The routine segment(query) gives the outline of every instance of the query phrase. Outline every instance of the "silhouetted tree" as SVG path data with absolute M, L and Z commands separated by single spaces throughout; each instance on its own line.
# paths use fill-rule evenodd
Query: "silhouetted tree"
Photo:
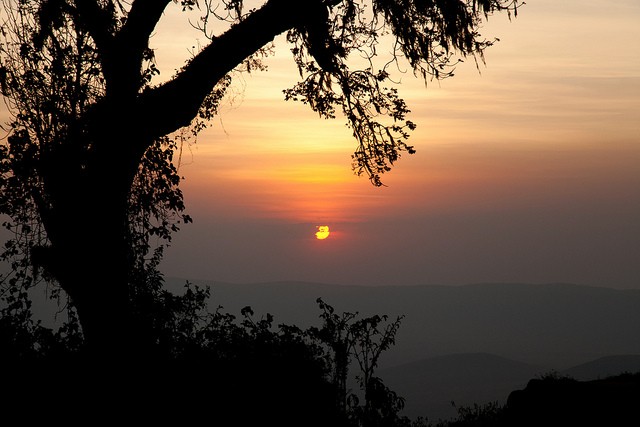
M 405 59 L 418 77 L 426 79 L 451 76 L 457 57 L 471 56 L 482 59 L 484 49 L 493 44 L 477 32 L 481 21 L 496 11 L 516 12 L 521 0 L 274 0 L 252 2 L 248 10 L 242 0 L 82 0 L 5 0 L 3 4 L 0 38 L 0 90 L 12 116 L 8 137 L 0 148 L 0 212 L 11 219 L 4 225 L 16 236 L 8 244 L 5 257 L 13 262 L 14 273 L 3 280 L 14 292 L 31 286 L 42 277 L 59 285 L 77 311 L 86 342 L 95 354 L 107 354 L 112 358 L 127 358 L 153 345 L 143 311 L 148 274 L 153 274 L 161 253 L 148 244 L 152 234 L 168 241 L 181 222 L 186 222 L 174 157 L 183 139 L 198 133 L 213 115 L 234 71 L 261 67 L 260 59 L 277 35 L 285 32 L 301 81 L 285 91 L 285 99 L 302 101 L 324 118 L 343 114 L 358 144 L 353 156 L 355 173 L 367 175 L 375 185 L 381 185 L 380 177 L 405 152 L 415 151 L 406 141 L 415 125 L 407 119 L 408 107 L 395 90 L 390 67 Z M 203 16 L 200 27 L 210 40 L 170 80 L 154 86 L 153 79 L 158 72 L 148 41 L 167 7 L 200 8 Z M 393 52 L 379 67 L 375 50 L 385 36 L 392 39 Z M 227 22 L 225 29 L 213 34 L 214 22 Z M 354 57 L 363 66 L 354 70 L 348 65 Z M 28 269 L 36 265 L 40 276 Z
M 389 321 L 388 315 L 374 315 L 369 317 L 359 318 L 359 314 L 350 312 L 336 313 L 334 308 L 319 298 L 317 302 L 321 311 L 322 327 L 310 327 L 307 334 L 327 348 L 322 354 L 331 373 L 331 381 L 336 388 L 337 408 L 346 415 L 353 427 L 368 427 L 399 426 L 408 423 L 408 419 L 399 415 L 404 406 L 404 399 L 386 386 L 381 378 L 374 376 L 381 354 L 395 344 L 395 337 L 404 316 L 398 316 L 394 321 Z M 357 392 L 348 389 L 349 375 L 349 367 L 355 359 L 359 372 L 354 377 L 364 395 L 364 404 L 361 404 Z
M 338 392 L 336 405 L 342 412 L 346 413 L 347 409 L 347 405 L 348 389 L 347 384 L 349 368 L 352 354 L 353 338 L 350 330 L 353 322 L 357 317 L 357 313 L 344 312 L 339 314 L 335 312 L 334 308 L 319 298 L 317 302 L 321 311 L 320 317 L 323 322 L 322 326 L 318 328 L 313 327 L 309 330 L 312 336 L 328 347 L 326 354 L 328 366 L 331 366 L 331 370 L 332 382 L 336 385 Z

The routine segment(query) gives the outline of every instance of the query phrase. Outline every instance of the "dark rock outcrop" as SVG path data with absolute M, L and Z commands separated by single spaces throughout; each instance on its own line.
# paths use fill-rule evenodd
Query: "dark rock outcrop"
M 571 378 L 551 376 L 530 380 L 524 389 L 512 392 L 508 398 L 504 414 L 507 425 L 518 426 L 576 426 L 583 425 L 606 426 L 640 426 L 640 373 L 635 374 L 626 374 L 590 381 L 579 381 Z

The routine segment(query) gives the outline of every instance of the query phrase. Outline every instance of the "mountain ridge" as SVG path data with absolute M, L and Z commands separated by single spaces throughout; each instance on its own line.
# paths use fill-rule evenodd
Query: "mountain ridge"
M 624 373 L 631 373 L 640 372 L 640 354 L 627 354 L 625 355 L 611 355 L 602 357 L 562 370 L 559 374 L 583 381 L 595 380 Z
M 296 324 L 301 327 L 317 326 L 320 321 L 316 299 L 321 298 L 340 312 L 358 312 L 363 316 L 386 313 L 390 318 L 404 314 L 394 347 L 388 351 L 381 362 L 385 366 L 447 354 L 485 352 L 561 370 L 609 354 L 640 354 L 640 290 L 627 290 L 572 284 L 537 284 L 483 283 L 453 286 L 443 285 L 383 286 L 349 286 L 295 281 L 246 284 L 232 284 L 220 282 L 192 281 L 194 285 L 210 286 L 212 306 L 222 306 L 225 311 L 238 314 L 243 306 L 251 306 L 257 316 L 269 313 L 274 315 L 276 323 Z M 179 289 L 184 283 L 172 279 L 171 289 Z

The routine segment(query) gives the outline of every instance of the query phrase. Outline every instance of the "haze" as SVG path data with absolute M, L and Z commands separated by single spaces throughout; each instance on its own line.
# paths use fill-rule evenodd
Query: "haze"
M 453 78 L 426 86 L 407 72 L 399 89 L 408 103 L 418 127 L 411 139 L 418 153 L 404 156 L 382 180 L 388 186 L 376 189 L 364 178 L 351 174 L 350 157 L 355 143 L 342 120 L 324 121 L 303 105 L 284 101 L 281 90 L 292 85 L 297 76 L 283 39 L 276 40 L 276 56 L 266 60 L 270 70 L 246 75 L 235 83 L 235 97 L 227 99 L 218 120 L 183 155 L 181 168 L 186 204 L 195 221 L 178 232 L 162 266 L 165 275 L 233 282 L 292 280 L 361 285 L 458 284 L 477 282 L 567 282 L 623 288 L 640 287 L 640 53 L 635 43 L 640 39 L 640 4 L 634 1 L 564 1 L 538 0 L 527 3 L 515 19 L 495 15 L 482 32 L 501 41 L 487 51 L 485 67 L 467 58 Z M 320 223 L 331 227 L 331 237 L 320 241 L 313 236 Z M 179 39 L 172 45 L 175 52 L 187 51 Z M 159 37 L 157 55 L 163 57 Z

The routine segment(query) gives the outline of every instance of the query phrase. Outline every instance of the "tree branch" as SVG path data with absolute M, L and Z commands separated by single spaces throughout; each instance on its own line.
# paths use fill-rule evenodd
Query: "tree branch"
M 143 50 L 148 46 L 148 41 L 151 34 L 167 6 L 172 0 L 135 0 L 130 9 L 125 25 L 120 31 L 117 37 L 117 41 L 118 46 L 132 46 L 134 49 L 139 50 L 138 55 L 142 55 Z
M 196 115 L 203 101 L 218 81 L 240 64 L 249 56 L 271 41 L 278 35 L 305 22 L 310 17 L 308 5 L 294 0 L 270 0 L 262 7 L 232 27 L 222 35 L 216 38 L 196 56 L 188 64 L 174 79 L 156 88 L 143 93 L 139 99 L 139 111 L 143 114 L 141 126 L 147 129 L 149 136 L 158 137 L 172 132 L 189 124 Z
M 76 8 L 78 16 L 76 23 L 84 26 L 84 27 L 94 40 L 98 49 L 101 53 L 108 50 L 113 40 L 112 34 L 109 30 L 113 24 L 113 15 L 99 6 L 97 1 L 82 0 L 76 2 Z
M 133 100 L 137 94 L 142 83 L 141 72 L 144 53 L 148 46 L 149 38 L 167 5 L 172 0 L 135 0 L 127 15 L 127 19 L 116 35 L 109 49 L 105 49 L 102 56 L 102 67 L 107 83 L 107 94 L 117 98 Z

